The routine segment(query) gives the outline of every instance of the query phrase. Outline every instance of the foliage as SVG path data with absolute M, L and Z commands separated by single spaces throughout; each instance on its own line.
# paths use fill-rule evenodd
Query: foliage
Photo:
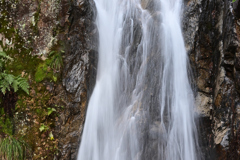
M 8 55 L 4 52 L 0 51 L 0 69 L 1 71 L 4 67 L 5 62 L 8 60 L 12 61 L 13 59 L 11 57 L 7 56 Z
M 63 65 L 62 54 L 63 52 L 64 54 L 64 51 L 56 52 L 58 51 L 53 51 L 51 52 L 50 52 L 49 56 L 51 59 L 50 67 L 55 70 L 59 70 L 58 71 L 60 70 L 62 65 Z
M 236 0 L 232 0 L 233 3 L 237 1 Z
M 56 111 L 56 109 L 52 108 L 47 108 L 48 110 L 48 114 L 47 112 L 48 116 L 51 114 L 53 114 L 51 113 Z
M 14 92 L 17 92 L 19 88 L 28 94 L 29 94 L 29 85 L 26 79 L 21 77 L 22 76 L 19 76 L 15 77 L 15 78 L 13 82 L 13 86 Z
M 43 69 L 45 72 L 41 71 L 38 78 L 44 76 L 48 79 L 56 82 L 59 76 L 59 61 L 62 66 L 62 60 L 56 55 L 63 49 L 62 45 L 57 44 L 49 50 L 49 55 L 45 61 L 38 55 L 38 51 L 34 45 L 38 37 L 37 37 L 39 33 L 37 24 L 40 19 L 39 15 L 41 14 L 41 0 L 38 2 L 38 6 L 31 22 L 30 26 L 21 21 L 16 25 L 14 20 L 18 10 L 15 7 L 22 3 L 22 1 L 16 0 L 3 0 L 0 4 L 0 23 L 1 21 L 0 33 L 4 38 L 0 39 L 0 46 L 4 51 L 0 64 L 0 73 L 10 74 L 15 76 L 20 75 L 21 78 L 28 77 L 29 81 L 31 82 L 28 95 L 18 86 L 19 90 L 15 94 L 13 87 L 11 90 L 10 95 L 7 88 L 4 96 L 0 91 L 0 135 L 0 139 L 2 135 L 12 135 L 15 137 L 23 137 L 26 143 L 28 143 L 34 151 L 33 159 L 40 159 L 44 158 L 51 159 L 58 145 L 58 139 L 53 139 L 50 133 L 54 133 L 55 122 L 55 118 L 58 118 L 54 110 L 49 116 L 48 113 L 48 107 L 53 107 L 52 102 L 50 104 L 49 100 L 53 94 L 46 88 L 45 84 L 34 81 L 36 72 Z M 14 117 L 11 120 L 10 116 L 6 116 L 6 112 L 1 107 L 9 102 L 9 97 L 12 97 L 13 93 L 17 98 L 17 104 L 13 103 L 11 104 Z M 38 131 L 43 123 L 47 128 L 42 132 Z M 22 38 L 24 28 L 31 27 L 26 29 L 30 34 L 25 34 Z M 13 132 L 13 125 L 17 127 L 16 133 Z M 3 58 L 6 54 L 9 57 Z M 4 103 L 4 98 L 8 100 Z M 54 53 L 50 54 L 52 51 L 56 51 Z M 1 155 L 0 159 L 2 159 Z
M 2 134 L 6 134 L 11 135 L 12 133 L 12 124 L 10 119 L 8 118 L 3 117 L 5 116 L 0 116 L 0 136 Z M 0 109 L 0 115 L 3 115 L 4 112 L 3 109 Z
M 27 150 L 28 147 L 26 143 L 20 140 L 18 140 L 10 136 L 5 138 L 4 137 L 1 141 L 0 139 L 0 158 L 2 158 L 8 160 L 24 160 L 26 158 L 26 154 Z
M 4 71 L 4 66 L 7 60 L 12 60 L 12 58 L 8 56 L 7 55 L 5 52 L 0 52 L 0 68 L 1 66 L 0 75 L 0 88 L 2 93 L 4 94 L 7 92 L 5 91 L 10 91 L 12 87 L 13 88 L 15 93 L 16 91 L 17 93 L 18 89 L 21 89 L 28 94 L 29 94 L 29 85 L 26 79 L 21 77 L 19 74 L 19 76 L 15 76 L 11 74 L 6 73 L 5 69 Z
M 46 61 L 40 64 L 39 65 L 37 68 L 37 70 L 35 74 L 35 80 L 36 82 L 40 82 L 44 80 L 45 79 L 52 79 L 53 73 L 50 69 L 50 67 L 48 67 L 50 62 L 51 61 L 47 60 Z
M 17 96 L 16 92 L 20 89 L 29 94 L 29 85 L 26 79 L 20 76 L 15 76 L 11 74 L 8 73 L 6 69 L 6 65 L 7 61 L 13 61 L 13 59 L 4 52 L 0 51 L 0 91 L 2 100 L 3 108 L 0 107 L 0 113 L 1 115 L 5 114 L 5 117 L 5 118 L 1 117 L 0 120 L 0 127 L 2 131 L 1 135 L 2 134 L 6 134 L 9 135 L 14 134 L 14 118 L 13 118 L 15 111 L 15 105 L 17 100 Z M 16 159 L 21 160 L 25 159 L 26 155 L 26 143 L 9 136 L 0 140 L 0 158 L 2 158 L 8 160 L 14 160 Z M 6 116 L 7 113 L 9 116 L 9 118 L 7 117 Z
M 2 93 L 4 94 L 7 92 L 5 91 L 10 91 L 12 87 L 14 90 L 14 92 L 16 92 L 20 89 L 27 93 L 28 95 L 29 93 L 29 85 L 26 79 L 21 77 L 22 76 L 17 76 L 17 77 L 11 74 L 8 74 L 4 72 L 5 73 L 0 73 L 0 88 Z
M 40 82 L 44 80 L 45 79 L 49 79 L 54 81 L 55 83 L 57 80 L 58 74 L 60 71 L 63 64 L 63 58 L 62 54 L 64 53 L 63 48 L 64 48 L 62 43 L 60 42 L 59 42 L 50 49 L 51 51 L 48 56 L 48 59 L 46 60 L 42 63 L 38 65 L 37 70 L 35 74 L 35 80 L 36 82 Z
M 63 54 L 65 49 L 65 45 L 62 41 L 58 41 L 57 43 L 50 48 L 49 59 L 51 59 L 50 67 L 55 71 L 53 72 L 59 72 L 63 64 Z
M 12 86 L 13 86 L 17 87 L 14 82 L 14 86 L 13 84 L 15 77 L 13 75 L 4 73 L 0 73 L 0 87 L 1 91 L 5 96 L 6 90 L 10 91 L 11 87 Z
M 48 127 L 43 124 L 41 124 L 40 129 L 39 127 L 40 132 L 46 131 L 50 128 Z

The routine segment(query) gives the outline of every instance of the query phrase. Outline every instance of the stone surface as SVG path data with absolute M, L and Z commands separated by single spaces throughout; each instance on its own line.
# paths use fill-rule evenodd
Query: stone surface
M 58 111 L 59 116 L 57 117 L 54 125 L 55 129 L 51 128 L 55 139 L 57 140 L 59 153 L 55 155 L 55 159 L 67 160 L 76 158 L 80 142 L 80 139 L 83 127 L 88 100 L 94 87 L 96 75 L 98 48 L 98 31 L 95 24 L 96 14 L 96 9 L 93 0 L 75 0 L 71 1 L 67 0 L 9 0 L 0 0 L 0 18 L 2 18 L 1 14 L 7 11 L 10 16 L 8 18 L 8 23 L 6 27 L 6 31 L 3 31 L 2 26 L 3 20 L 0 24 L 0 41 L 3 45 L 3 47 L 10 48 L 17 44 L 13 43 L 11 35 L 8 35 L 8 29 L 12 27 L 16 30 L 16 42 L 24 48 L 28 49 L 31 55 L 36 55 L 43 60 L 46 60 L 52 46 L 63 41 L 65 53 L 63 55 L 64 64 L 62 68 L 61 77 L 58 84 L 52 85 L 46 81 L 46 88 L 47 92 L 52 93 L 49 99 L 54 101 L 55 106 L 62 106 L 63 109 Z M 33 158 L 37 159 L 41 156 L 38 151 L 33 150 Z M 22 42 L 18 41 L 17 36 L 21 36 Z M 35 94 L 36 90 L 31 90 L 31 95 Z M 2 6 L 8 6 L 8 9 L 3 10 Z M 25 123 L 19 119 L 19 124 Z M 0 51 L 3 49 L 0 45 Z M 40 84 L 38 85 L 41 89 Z
M 238 125 L 240 118 L 239 112 L 240 68 L 239 37 L 240 39 L 240 23 L 238 9 L 240 5 L 238 1 L 232 3 L 226 0 L 224 1 L 218 0 L 214 1 L 206 0 L 185 0 L 183 19 L 183 26 L 186 48 L 189 55 L 193 79 L 191 84 L 195 89 L 197 111 L 200 115 L 199 123 L 200 143 L 203 154 L 203 159 L 236 159 L 239 153 L 239 135 L 240 130 Z M 66 89 L 67 104 L 71 110 L 66 110 L 66 113 L 62 114 L 61 128 L 63 129 L 59 136 L 66 139 L 61 142 L 62 154 L 62 159 L 75 158 L 81 132 L 82 132 L 87 102 L 88 99 L 94 86 L 94 75 L 96 75 L 97 49 L 97 29 L 93 22 L 96 15 L 93 1 L 75 1 L 71 9 L 70 21 L 71 25 L 68 38 L 70 47 L 69 51 L 66 56 L 63 78 L 63 85 Z M 149 142 L 151 147 L 157 145 L 154 141 L 158 132 L 155 128 L 159 128 L 157 120 L 150 125 L 149 136 Z M 142 32 L 140 26 L 141 22 L 137 22 L 134 31 L 136 45 L 132 47 L 133 54 L 139 42 Z M 151 11 L 152 15 L 158 14 L 154 7 L 154 1 L 150 0 L 142 0 L 142 7 Z M 150 108 L 151 114 L 155 117 L 158 113 Z M 128 60 L 131 62 L 135 55 L 131 55 Z M 154 60 L 150 58 L 151 64 L 157 65 Z M 152 159 L 156 154 L 152 148 Z M 154 78 L 150 78 L 151 83 L 155 84 Z M 142 152 L 150 152 L 151 148 Z M 77 130 L 75 126 L 81 126 Z M 123 27 L 127 30 L 127 25 Z M 152 52 L 154 52 L 154 48 L 151 48 Z M 144 158 L 149 158 L 146 154 Z M 131 72 L 133 74 L 134 68 Z M 90 75 L 90 77 L 85 76 Z
M 186 48 L 188 53 L 191 66 L 192 78 L 192 85 L 195 91 L 197 111 L 200 116 L 199 123 L 200 143 L 203 154 L 203 159 L 238 159 L 240 151 L 240 102 L 239 98 L 240 90 L 240 49 L 239 45 L 240 35 L 240 1 L 238 0 L 234 3 L 229 0 L 184 0 L 183 27 Z M 83 128 L 87 104 L 95 84 L 98 52 L 98 31 L 95 24 L 96 12 L 96 8 L 93 0 L 75 0 L 71 1 L 65 0 L 22 0 L 21 3 L 12 4 L 10 11 L 12 20 L 9 24 L 14 26 L 19 31 L 19 35 L 23 37 L 23 43 L 26 48 L 32 47 L 32 54 L 37 55 L 43 55 L 42 59 L 46 59 L 49 49 L 59 40 L 66 42 L 66 52 L 64 55 L 64 65 L 62 75 L 62 82 L 56 88 L 48 87 L 49 92 L 55 91 L 56 103 L 65 107 L 56 121 L 56 128 L 54 132 L 54 136 L 59 139 L 59 148 L 60 154 L 54 158 L 63 160 L 76 159 L 77 153 L 81 139 L 81 135 Z M 153 119 L 149 128 L 143 128 L 144 132 L 149 131 L 144 138 L 149 138 L 145 153 L 152 153 L 150 158 L 148 154 L 138 156 L 147 159 L 156 159 L 156 153 L 154 147 L 156 147 L 156 135 L 165 135 L 156 128 L 161 128 L 157 119 L 158 112 L 150 107 L 149 111 Z M 148 86 L 145 96 L 147 100 L 143 106 L 148 106 L 147 103 L 151 102 L 151 106 L 157 105 L 157 99 L 153 95 L 158 92 L 156 84 L 159 77 L 149 77 L 149 81 L 152 82 L 153 86 Z M 132 53 L 136 52 L 136 49 L 140 42 L 142 34 L 140 18 L 136 16 L 134 30 L 134 42 L 131 48 Z M 154 6 L 157 1 L 151 0 L 142 0 L 141 4 L 143 8 L 150 11 L 153 17 L 157 17 L 160 14 Z M 160 63 L 156 57 L 149 57 L 149 67 L 154 71 Z M 11 38 L 0 33 L 0 39 L 4 45 L 13 46 Z M 133 54 L 128 59 L 129 63 L 135 63 Z M 139 68 L 131 68 L 132 75 Z M 123 30 L 128 31 L 128 23 Z M 138 123 L 147 126 L 144 121 Z M 154 18 L 154 21 L 161 21 L 160 19 Z M 151 52 L 155 53 L 154 48 L 151 48 Z
M 239 80 L 238 76 L 239 64 L 239 34 L 238 13 L 239 1 L 233 2 L 226 0 L 222 1 L 220 0 L 212 1 L 208 0 L 204 1 L 203 0 L 189 1 L 186 0 L 185 3 L 183 23 L 184 34 L 186 46 L 189 55 L 194 78 L 193 86 L 196 86 L 196 105 L 201 114 L 200 124 L 199 128 L 201 131 L 205 128 L 209 128 L 207 132 L 201 132 L 200 139 L 210 142 L 202 145 L 203 151 L 205 159 L 215 158 L 213 159 L 237 159 L 240 155 L 239 149 L 240 143 L 239 138 L 239 119 L 235 118 L 240 116 L 236 111 L 239 101 Z
M 77 154 L 79 146 L 84 123 L 87 104 L 95 83 L 97 63 L 98 51 L 98 31 L 95 24 L 96 14 L 96 10 L 95 5 L 92 0 L 75 0 L 72 4 L 69 10 L 70 15 L 68 19 L 70 23 L 70 25 L 67 37 L 67 49 L 65 54 L 64 65 L 62 76 L 63 80 L 61 85 L 59 87 L 58 94 L 57 96 L 61 97 L 63 102 L 59 102 L 65 104 L 66 108 L 60 115 L 61 117 L 57 123 L 57 129 L 56 134 L 58 134 L 60 154 L 57 158 L 63 160 L 76 159 Z

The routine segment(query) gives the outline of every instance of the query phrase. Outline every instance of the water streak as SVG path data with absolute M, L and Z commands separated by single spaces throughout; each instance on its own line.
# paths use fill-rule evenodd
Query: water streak
M 82 138 L 78 155 L 78 160 L 161 160 L 194 160 L 198 159 L 197 150 L 197 137 L 194 119 L 194 98 L 189 82 L 187 69 L 188 61 L 181 30 L 181 22 L 180 20 L 182 0 L 95 0 L 98 14 L 96 22 L 99 30 L 99 57 L 97 79 L 94 90 L 89 102 Z
M 177 159 L 188 160 L 193 160 L 197 159 L 195 142 L 196 140 L 196 130 L 194 120 L 194 114 L 193 109 L 194 103 L 194 99 L 191 87 L 189 82 L 187 70 L 187 55 L 185 49 L 183 38 L 181 31 L 180 21 L 181 5 L 181 1 L 165 0 L 161 0 L 162 24 L 163 41 L 162 42 L 164 62 L 162 82 L 162 90 L 160 95 L 161 103 L 161 120 L 163 127 L 166 131 L 168 136 L 167 142 L 165 150 L 166 154 L 166 159 L 177 160 Z M 165 124 L 164 115 L 168 115 L 167 120 L 170 124 Z

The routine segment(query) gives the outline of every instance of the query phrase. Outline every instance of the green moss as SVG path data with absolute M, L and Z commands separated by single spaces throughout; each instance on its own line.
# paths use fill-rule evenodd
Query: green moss
M 4 113 L 3 109 L 4 108 L 0 109 L 0 116 L 1 114 L 0 119 L 0 134 L 3 133 L 8 135 L 12 135 L 12 127 L 13 127 L 10 119 L 6 117 L 6 118 L 3 116 L 1 116 L 5 114 Z
M 48 66 L 44 63 L 42 64 L 40 64 L 37 68 L 37 70 L 35 74 L 35 80 L 36 82 L 40 82 L 46 78 L 48 74 L 48 73 L 47 69 L 48 71 Z
M 25 106 L 24 101 L 21 95 L 20 97 L 19 95 L 18 100 L 16 104 L 16 106 L 20 106 L 26 108 L 26 104 Z M 19 109 L 15 107 L 15 110 Z
M 45 79 L 56 81 L 56 77 L 55 77 L 51 68 L 50 67 L 51 60 L 47 59 L 49 60 L 47 60 L 42 63 L 38 65 L 35 75 L 35 80 L 36 82 L 40 82 L 44 80 Z
M 38 24 L 41 12 L 40 7 L 41 0 L 39 1 L 39 5 L 34 15 L 31 27 L 32 28 L 27 31 L 32 33 L 31 36 L 25 37 L 21 37 L 21 30 L 15 29 L 13 25 L 8 22 L 13 22 L 8 17 L 15 18 L 9 15 L 16 13 L 11 9 L 11 4 L 17 2 L 18 0 L 3 0 L 0 4 L 1 11 L 0 12 L 1 15 L 0 18 L 1 25 L 0 30 L 0 34 L 3 35 L 15 45 L 10 48 L 11 45 L 7 46 L 3 46 L 3 42 L 1 39 L 0 42 L 1 48 L 10 56 L 15 60 L 6 64 L 6 72 L 16 75 L 22 74 L 24 77 L 29 79 L 30 87 L 30 96 L 20 90 L 18 93 L 18 100 L 16 106 L 16 110 L 19 114 L 15 116 L 18 129 L 15 133 L 14 137 L 20 137 L 24 136 L 24 140 L 32 146 L 33 152 L 41 158 L 44 155 L 49 155 L 54 151 L 45 151 L 45 146 L 40 143 L 43 138 L 46 142 L 46 144 L 54 146 L 51 140 L 48 140 L 48 133 L 40 133 L 39 130 L 40 123 L 43 123 L 49 126 L 51 130 L 53 130 L 55 117 L 57 116 L 57 113 L 52 114 L 48 115 L 48 108 L 53 107 L 51 98 L 53 94 L 47 90 L 46 87 L 42 81 L 45 80 L 57 82 L 60 76 L 60 67 L 56 67 L 59 61 L 62 66 L 61 54 L 62 50 L 64 50 L 63 44 L 59 42 L 50 49 L 50 51 L 56 51 L 59 55 L 55 54 L 51 57 L 49 56 L 47 60 L 43 61 L 39 56 L 32 56 L 34 46 L 29 45 L 29 43 L 34 41 L 33 37 L 37 36 L 38 32 Z M 2 132 L 9 135 L 12 134 L 12 125 L 11 120 L 7 119 L 4 123 L 4 114 L 0 112 L 0 137 Z M 22 124 L 18 124 L 18 122 L 23 122 L 21 121 L 26 120 L 23 127 Z M 58 27 L 53 30 L 58 34 Z M 40 154 L 39 148 L 43 148 L 42 149 Z M 42 137 L 44 134 L 45 138 Z M 31 124 L 31 127 L 28 125 Z M 11 3 L 7 3 L 11 1 Z
M 13 20 L 14 16 L 14 12 L 15 13 L 12 7 L 12 4 L 16 4 L 20 2 L 17 0 L 2 0 L 0 4 L 1 9 L 0 14 L 3 16 L 0 16 L 1 27 L 0 28 L 0 34 L 4 35 L 6 39 L 8 39 L 15 46 L 11 46 L 12 48 L 11 47 L 7 45 L 3 46 L 3 40 L 0 40 L 0 44 L 4 51 L 10 56 L 14 59 L 14 61 L 8 64 L 6 68 L 7 72 L 8 71 L 12 73 L 10 74 L 17 75 L 21 74 L 24 70 L 25 73 L 32 74 L 34 75 L 36 71 L 36 67 L 39 63 L 43 62 L 36 56 L 32 56 L 31 53 L 33 50 L 32 46 L 28 46 L 23 37 L 21 37 L 19 33 L 22 32 L 18 29 L 15 29 L 13 25 L 9 22 L 13 21 L 9 18 L 11 17 Z M 37 24 L 36 24 L 39 20 L 40 10 L 40 6 L 38 6 L 38 8 L 34 15 L 35 26 L 37 26 Z M 27 43 L 27 41 L 32 42 L 34 36 L 28 36 L 30 37 L 25 37 Z
M 42 108 L 37 108 L 35 111 L 39 117 L 41 117 L 45 116 L 46 111 Z

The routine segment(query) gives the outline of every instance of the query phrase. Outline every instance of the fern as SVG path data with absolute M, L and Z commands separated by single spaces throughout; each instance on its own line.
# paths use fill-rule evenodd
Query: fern
M 0 68 L 3 68 L 4 60 L 2 59 L 0 59 Z
M 4 52 L 2 51 L 0 51 L 0 59 L 1 59 L 0 63 L 2 64 L 6 61 L 8 60 L 13 61 L 13 59 Z
M 0 89 L 3 94 L 7 93 L 5 92 L 11 90 L 11 88 L 16 92 L 20 89 L 21 89 L 28 94 L 29 94 L 29 85 L 26 79 L 19 76 L 15 77 L 15 76 L 11 74 L 5 73 L 5 70 L 3 70 L 4 65 L 7 60 L 12 60 L 10 61 L 14 60 L 6 54 L 7 53 L 1 51 L 0 54 Z
M 0 51 L 0 56 L 1 60 L 2 58 L 8 60 L 12 60 L 10 61 L 14 60 L 4 52 L 2 51 Z
M 7 89 L 9 92 L 10 90 L 11 87 L 10 87 L 14 80 L 14 76 L 13 75 L 4 73 L 0 73 L 0 85 L 1 91 L 4 95 Z
M 16 92 L 18 91 L 18 87 L 19 83 L 16 79 L 17 78 L 15 78 L 12 84 L 12 89 L 13 87 L 15 93 Z
M 51 59 L 50 67 L 53 69 L 60 70 L 62 65 L 63 65 L 62 55 L 63 51 L 58 52 L 54 51 L 53 51 L 51 52 L 50 52 L 49 56 Z
M 0 158 L 2 158 L 8 160 L 24 160 L 26 158 L 26 154 L 28 146 L 25 142 L 21 141 L 9 136 L 10 137 L 3 138 L 5 139 L 0 140 Z
M 15 76 L 11 74 L 2 73 L 3 77 L 4 80 L 9 83 L 10 86 L 13 82 L 15 78 Z
M 16 82 L 14 82 L 15 84 L 13 85 L 17 85 L 15 86 L 14 87 L 12 88 L 16 87 L 16 89 L 17 92 L 19 86 L 20 90 L 21 89 L 28 94 L 29 94 L 29 84 L 26 79 L 20 76 L 17 76 L 15 79 Z M 17 88 L 16 86 L 17 86 L 18 86 Z
M 2 71 L 2 67 L 3 68 L 6 61 L 8 60 L 13 61 L 13 60 L 10 56 L 6 56 L 8 55 L 4 52 L 2 51 L 0 51 L 0 68 Z
M 14 90 L 14 92 L 16 92 L 20 89 L 21 89 L 28 94 L 29 94 L 29 85 L 26 79 L 21 77 L 20 75 L 16 77 L 14 75 L 5 73 L 0 73 L 0 88 L 2 93 L 5 94 L 8 89 L 9 92 L 12 87 Z
M 8 82 L 4 80 L 0 80 L 0 88 L 2 93 L 5 94 L 7 89 L 9 91 L 10 91 L 10 87 Z

